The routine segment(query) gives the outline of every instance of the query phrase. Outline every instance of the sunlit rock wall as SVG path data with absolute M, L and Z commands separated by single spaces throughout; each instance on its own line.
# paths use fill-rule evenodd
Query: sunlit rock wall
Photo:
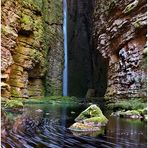
M 106 93 L 106 98 L 111 100 L 110 101 L 120 98 L 139 97 L 146 98 L 146 61 L 147 57 L 146 44 L 146 0 L 113 0 L 107 1 L 99 0 L 95 0 L 95 6 L 93 24 L 94 24 L 93 33 L 93 40 L 95 44 L 95 47 L 98 51 L 104 58 L 109 60 L 108 77 L 108 85 Z
M 63 47 L 62 43 L 63 41 L 61 36 L 62 32 L 62 1 L 61 0 L 57 2 L 50 0 L 19 0 L 15 1 L 11 0 L 3 0 L 2 3 L 2 53 L 2 61 L 1 65 L 2 75 L 2 98 L 8 98 L 13 97 L 18 98 L 39 97 L 44 96 L 46 90 L 52 89 L 46 85 L 46 75 L 54 77 L 56 81 L 56 75 L 46 72 L 53 70 L 51 69 L 52 65 L 55 69 L 59 69 L 58 73 L 62 74 L 61 63 L 62 62 L 58 63 L 59 61 L 53 64 L 51 58 L 48 62 L 47 58 L 52 57 L 56 56 L 57 51 L 60 59 L 63 54 Z M 54 17 L 61 21 L 54 21 Z M 62 89 L 60 84 L 58 89 Z M 57 11 L 59 7 L 61 11 Z M 59 53 L 58 48 L 60 51 Z

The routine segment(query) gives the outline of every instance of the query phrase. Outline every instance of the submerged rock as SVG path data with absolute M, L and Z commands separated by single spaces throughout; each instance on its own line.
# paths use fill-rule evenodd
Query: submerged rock
M 105 126 L 107 124 L 108 120 L 103 114 L 101 110 L 97 105 L 93 104 L 94 105 L 89 106 L 87 109 L 80 113 L 80 115 L 75 119 L 76 123 L 75 123 L 71 126 L 68 128 L 73 132 L 79 132 L 78 136 L 79 135 L 81 135 L 80 132 L 92 132 L 100 131 L 102 126 Z M 83 133 L 84 136 L 86 134 L 84 133 Z M 87 134 L 89 133 L 86 133 Z
M 100 127 L 94 127 L 91 125 L 84 123 L 77 122 L 73 124 L 69 129 L 76 132 L 80 132 L 85 131 L 83 132 L 90 131 L 96 131 L 100 130 Z

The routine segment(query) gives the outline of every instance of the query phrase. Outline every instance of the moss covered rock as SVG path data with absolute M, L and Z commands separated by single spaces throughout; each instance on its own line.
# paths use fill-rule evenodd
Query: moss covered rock
M 69 129 L 72 131 L 77 132 L 89 132 L 100 131 L 102 126 L 105 126 L 107 124 L 108 120 L 103 114 L 101 110 L 97 105 L 93 104 L 94 105 L 89 106 L 87 109 L 80 113 L 80 115 L 75 119 L 76 123 L 75 122 L 72 126 L 71 125 Z
M 80 114 L 75 120 L 76 121 L 80 121 L 94 117 L 98 117 L 107 121 L 107 119 L 103 114 L 101 110 L 97 105 L 94 104 L 90 106 L 85 110 L 81 113 Z

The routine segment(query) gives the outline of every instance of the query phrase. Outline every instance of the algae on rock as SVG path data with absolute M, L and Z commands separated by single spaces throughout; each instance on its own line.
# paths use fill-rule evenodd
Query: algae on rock
M 80 113 L 80 115 L 75 119 L 76 123 L 75 123 L 68 128 L 73 132 L 73 131 L 76 132 L 93 132 L 100 131 L 103 125 L 104 127 L 107 124 L 108 120 L 103 114 L 101 110 L 97 105 L 93 104 L 94 105 L 89 106 L 87 109 Z
M 90 106 L 85 110 L 81 113 L 80 114 L 75 120 L 77 122 L 78 121 L 82 121 L 87 119 L 87 120 L 91 118 L 95 117 L 94 120 L 95 118 L 94 122 L 95 121 L 97 116 L 98 117 L 101 119 L 104 119 L 102 120 L 107 122 L 107 119 L 103 114 L 101 110 L 97 105 L 94 104 Z

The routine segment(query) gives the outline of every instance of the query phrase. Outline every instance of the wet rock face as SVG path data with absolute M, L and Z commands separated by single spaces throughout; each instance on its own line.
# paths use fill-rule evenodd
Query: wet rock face
M 93 22 L 94 26 L 93 31 L 93 40 L 95 44 L 95 47 L 103 57 L 109 60 L 108 77 L 108 85 L 106 94 L 106 98 L 141 97 L 146 97 L 146 53 L 144 53 L 146 46 L 146 0 L 137 0 L 107 1 L 96 0 L 95 3 L 94 18 Z
M 46 78 L 46 72 L 52 70 L 51 67 L 54 67 L 54 69 L 58 69 L 58 75 L 62 74 L 62 62 L 57 60 L 53 64 L 51 60 L 47 61 L 48 56 L 53 57 L 58 55 L 61 59 L 63 55 L 62 24 L 62 2 L 46 1 L 47 0 L 39 1 L 29 0 L 19 1 L 6 0 L 2 2 L 2 64 L 1 62 L 2 70 L 2 80 L 3 84 L 2 89 L 2 96 L 6 98 L 14 97 L 17 98 L 39 97 L 44 96 L 45 92 L 45 87 L 44 80 L 50 76 L 50 79 L 57 76 L 57 74 L 48 73 Z M 55 78 L 54 80 L 58 79 L 59 84 L 61 83 L 61 79 Z M 50 90 L 51 89 L 47 84 L 46 89 Z M 58 11 L 54 9 L 56 7 L 61 9 Z M 61 85 L 58 85 L 59 89 L 62 89 Z M 49 67 L 46 65 L 50 65 Z M 50 53 L 50 55 L 47 54 Z
M 46 75 L 46 95 L 61 95 L 62 97 L 62 86 L 63 74 L 64 56 L 63 37 L 63 4 L 62 0 L 54 1 L 56 0 L 51 0 L 49 8 L 50 8 L 49 19 L 49 30 L 50 35 L 48 39 L 50 43 L 48 52 L 47 56 L 48 62 L 48 66 L 47 64 L 48 69 Z

